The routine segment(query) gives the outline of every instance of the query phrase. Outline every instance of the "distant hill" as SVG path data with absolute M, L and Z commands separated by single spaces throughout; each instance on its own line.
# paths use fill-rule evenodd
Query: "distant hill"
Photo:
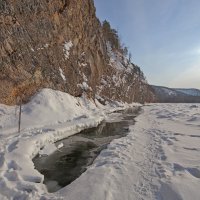
M 160 86 L 156 86 L 152 85 L 153 90 L 155 94 L 157 101 L 157 102 L 166 103 L 200 103 L 200 90 L 191 88 L 192 89 L 178 88 L 171 88 Z
M 193 88 L 187 89 L 179 88 L 174 89 L 179 92 L 181 92 L 188 95 L 195 96 L 200 96 L 200 90 L 198 89 Z

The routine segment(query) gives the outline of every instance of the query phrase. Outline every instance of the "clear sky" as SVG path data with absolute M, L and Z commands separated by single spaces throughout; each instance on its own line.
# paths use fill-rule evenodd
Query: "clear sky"
M 97 15 L 102 22 L 106 18 L 111 24 L 111 26 L 117 30 L 122 41 L 129 49 L 133 57 L 132 62 L 141 67 L 146 76 L 149 83 L 159 85 L 173 87 L 196 88 L 200 88 L 200 0 L 94 0 L 97 11 Z

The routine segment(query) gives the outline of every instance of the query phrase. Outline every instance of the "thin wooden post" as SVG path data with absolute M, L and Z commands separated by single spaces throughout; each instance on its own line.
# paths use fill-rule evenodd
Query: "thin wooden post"
M 19 113 L 19 117 L 18 126 L 18 133 L 20 133 L 21 129 L 21 112 L 22 102 L 20 97 Z

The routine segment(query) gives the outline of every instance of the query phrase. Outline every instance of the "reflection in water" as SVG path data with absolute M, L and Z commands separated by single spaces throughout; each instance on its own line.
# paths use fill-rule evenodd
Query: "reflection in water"
M 84 130 L 78 134 L 65 139 L 56 143 L 56 145 L 63 143 L 63 147 L 49 156 L 36 156 L 33 160 L 35 167 L 40 173 L 44 175 L 44 184 L 46 185 L 49 192 L 54 192 L 65 186 L 69 184 L 81 175 L 86 170 L 89 165 L 91 165 L 102 149 L 105 149 L 110 142 L 114 139 L 125 136 L 129 130 L 129 125 L 134 123 L 134 117 L 138 115 L 139 109 L 135 110 L 127 111 L 124 113 L 120 114 L 120 121 L 116 122 L 103 122 L 97 127 Z

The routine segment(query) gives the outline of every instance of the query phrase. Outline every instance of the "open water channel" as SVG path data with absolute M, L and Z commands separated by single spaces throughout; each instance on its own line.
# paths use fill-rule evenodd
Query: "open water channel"
M 82 173 L 86 171 L 88 166 L 90 166 L 103 149 L 105 149 L 110 142 L 114 139 L 126 136 L 129 131 L 129 125 L 133 125 L 135 122 L 134 118 L 139 114 L 140 110 L 139 108 L 132 108 L 115 114 L 114 117 L 107 121 L 102 122 L 98 127 L 88 129 L 84 130 L 77 134 L 62 140 L 55 143 L 56 145 L 63 144 L 63 147 L 59 149 L 52 154 L 48 156 L 43 156 L 37 155 L 33 160 L 35 167 L 40 173 L 44 175 L 44 182 L 49 192 L 55 192 L 69 184 L 79 177 Z

